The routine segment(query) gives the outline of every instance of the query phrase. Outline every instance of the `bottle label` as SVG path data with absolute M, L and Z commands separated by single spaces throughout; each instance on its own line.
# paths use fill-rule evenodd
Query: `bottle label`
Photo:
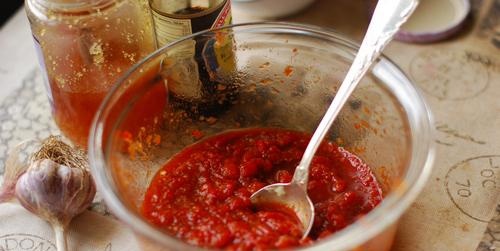
M 231 24 L 232 20 L 231 9 L 231 1 L 228 0 L 219 14 L 212 26 L 212 28 L 215 28 Z
M 226 25 L 231 24 L 232 19 L 231 12 L 231 0 L 225 0 L 219 5 L 202 12 L 193 14 L 189 17 L 178 14 L 167 13 L 165 9 L 157 9 L 151 5 L 152 14 L 156 32 L 158 47 L 160 47 L 181 37 L 186 36 L 199 31 L 207 29 L 220 27 Z
M 153 8 L 152 14 L 156 32 L 157 42 L 160 47 L 181 37 L 192 34 L 192 28 L 190 19 L 177 19 L 168 17 L 161 14 L 157 12 Z

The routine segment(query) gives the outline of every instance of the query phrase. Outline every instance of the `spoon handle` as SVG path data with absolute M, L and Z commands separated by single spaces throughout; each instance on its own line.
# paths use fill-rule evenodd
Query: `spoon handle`
M 306 191 L 309 172 L 309 168 L 315 153 L 339 112 L 353 91 L 370 67 L 401 26 L 409 17 L 418 5 L 418 0 L 379 0 L 365 36 L 358 52 L 345 78 L 322 120 L 314 133 L 294 174 L 292 182 L 296 183 Z

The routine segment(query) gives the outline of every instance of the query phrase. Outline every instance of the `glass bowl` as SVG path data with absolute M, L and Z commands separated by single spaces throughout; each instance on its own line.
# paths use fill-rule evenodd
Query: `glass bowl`
M 140 209 L 145 191 L 156 172 L 170 157 L 203 136 L 207 137 L 228 130 L 257 127 L 277 127 L 312 133 L 326 110 L 354 57 L 358 47 L 354 42 L 335 32 L 316 27 L 278 23 L 253 23 L 238 25 L 197 33 L 167 45 L 149 56 L 127 72 L 107 95 L 94 120 L 89 139 L 89 155 L 92 171 L 99 190 L 110 209 L 117 217 L 133 228 L 143 245 L 143 250 L 200 250 L 157 229 L 141 216 Z M 336 120 L 327 137 L 362 158 L 372 169 L 383 190 L 384 199 L 375 209 L 344 229 L 311 245 L 297 248 L 307 250 L 372 250 L 380 251 L 389 250 L 394 238 L 398 220 L 422 189 L 430 173 L 434 155 L 430 113 L 418 90 L 397 66 L 385 57 L 381 57 L 364 78 Z

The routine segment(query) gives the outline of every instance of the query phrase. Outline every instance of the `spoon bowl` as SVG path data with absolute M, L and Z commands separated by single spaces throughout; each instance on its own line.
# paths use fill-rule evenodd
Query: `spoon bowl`
M 257 208 L 262 207 L 271 206 L 271 207 L 277 203 L 293 210 L 296 214 L 298 220 L 300 221 L 303 234 L 302 238 L 306 238 L 313 225 L 315 212 L 314 211 L 314 206 L 307 193 L 301 186 L 292 182 L 290 183 L 277 183 L 266 186 L 260 189 L 251 196 L 250 200 Z

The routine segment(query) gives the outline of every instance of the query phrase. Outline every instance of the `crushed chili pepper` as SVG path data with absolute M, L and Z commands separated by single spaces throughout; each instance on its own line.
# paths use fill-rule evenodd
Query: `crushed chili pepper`
M 308 192 L 314 204 L 316 213 L 313 229 L 307 239 L 301 239 L 302 235 L 297 219 L 291 215 L 284 206 L 274 205 L 272 207 L 255 209 L 250 202 L 249 198 L 251 194 L 268 184 L 279 182 L 290 182 L 295 168 L 299 162 L 311 136 L 304 133 L 279 129 L 247 129 L 228 132 L 208 138 L 186 148 L 173 157 L 159 170 L 147 190 L 142 207 L 142 213 L 148 221 L 169 233 L 193 245 L 230 250 L 249 250 L 280 249 L 309 244 L 342 229 L 373 209 L 382 199 L 381 190 L 369 167 L 356 156 L 331 142 L 326 142 L 322 144 L 312 162 Z

